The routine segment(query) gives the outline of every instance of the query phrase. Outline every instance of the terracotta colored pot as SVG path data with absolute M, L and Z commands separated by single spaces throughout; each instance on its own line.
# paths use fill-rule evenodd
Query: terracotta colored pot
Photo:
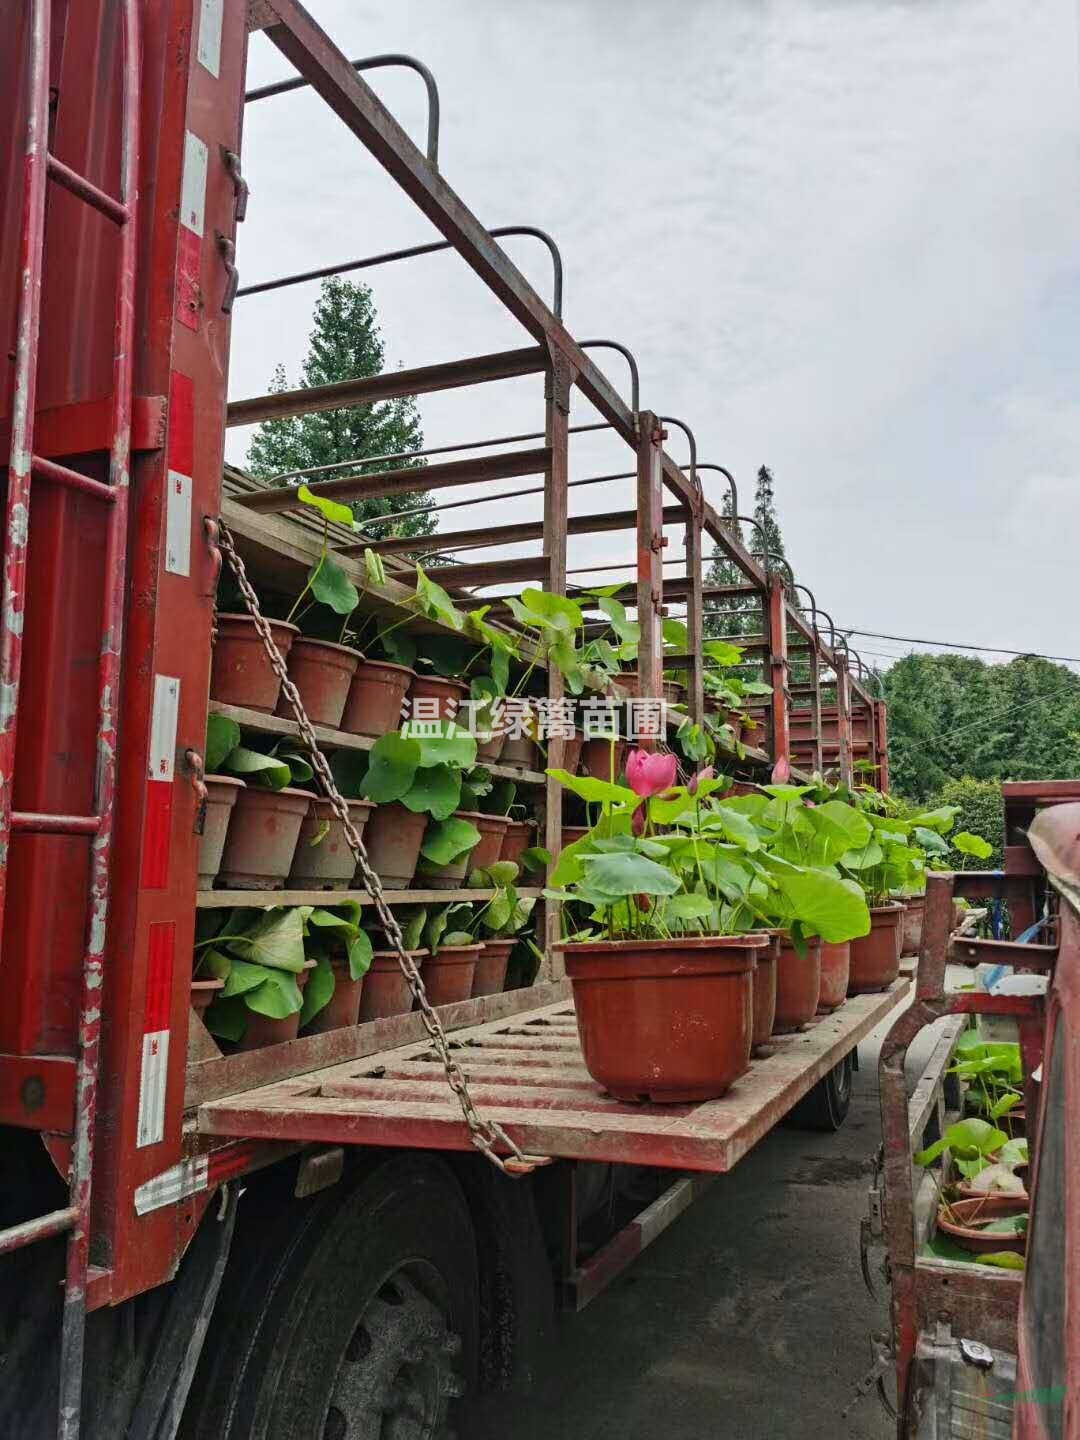
M 275 791 L 248 785 L 239 792 L 228 829 L 218 880 L 224 888 L 267 890 L 282 888 L 290 872 L 301 828 L 313 797 L 307 792 L 289 787 Z
M 579 840 L 589 833 L 589 827 L 583 826 L 568 826 L 564 825 L 561 832 L 563 849 Z
M 401 970 L 396 951 L 377 951 L 365 976 L 361 995 L 360 1022 L 366 1022 L 410 1012 L 412 1007 L 412 994 L 407 980 Z M 427 954 L 426 950 L 408 952 L 417 965 Z
M 888 988 L 896 979 L 899 973 L 898 930 L 904 911 L 899 903 L 870 908 L 871 930 L 868 935 L 850 941 L 850 971 L 848 994 L 852 995 L 880 991 Z
M 613 1096 L 621 1100 L 685 1103 L 721 1096 L 748 1067 L 752 1027 L 754 957 L 770 943 L 766 934 L 728 937 L 683 937 L 671 940 L 632 940 L 561 944 L 571 982 L 583 1057 L 591 1076 Z
M 510 954 L 516 941 L 512 938 L 488 940 L 483 943 L 480 954 L 476 962 L 471 996 L 476 997 L 503 992 L 505 985 L 506 975 Z
M 433 700 L 437 703 L 437 712 L 439 719 L 455 719 L 460 702 L 470 694 L 470 688 L 468 683 L 454 679 L 427 674 L 416 674 L 409 687 L 409 701 L 414 702 L 421 699 L 429 702 Z M 422 718 L 427 719 L 432 718 L 425 705 Z
M 313 798 L 308 813 L 303 822 L 289 877 L 289 887 L 299 889 L 349 889 L 358 865 L 346 839 L 344 825 L 335 817 L 329 799 Z M 346 801 L 352 824 L 362 836 L 371 813 L 375 808 L 373 802 L 361 798 Z
M 415 672 L 402 665 L 364 658 L 359 665 L 350 686 L 340 722 L 340 728 L 348 733 L 376 737 L 397 730 L 402 722 L 402 707 L 405 696 L 415 676 Z
M 468 872 L 478 866 L 473 858 L 480 851 L 486 840 L 485 853 L 490 853 L 497 841 L 496 859 L 505 833 L 506 817 L 489 816 L 476 812 L 455 811 L 454 818 L 467 820 L 480 831 L 481 838 L 471 851 L 467 851 L 446 865 L 436 865 L 421 855 L 418 865 L 418 884 L 435 889 L 452 889 L 464 887 Z M 486 827 L 482 822 L 499 822 Z
M 1026 1248 L 1026 1234 L 989 1234 L 972 1226 L 975 1220 L 993 1220 L 1013 1217 L 1026 1213 L 1029 1207 L 1029 1201 L 1019 1196 L 993 1194 L 975 1199 L 964 1199 L 952 1202 L 950 1209 L 954 1218 L 950 1219 L 943 1207 L 938 1213 L 937 1228 L 971 1253 L 979 1254 L 1006 1251 L 1024 1255 Z
M 335 984 L 334 992 L 326 1006 L 305 1026 L 305 1033 L 314 1034 L 355 1026 L 358 1022 L 365 976 L 355 980 L 351 977 L 348 961 L 345 956 L 333 956 L 330 961 L 334 976 Z
M 279 698 L 280 682 L 270 663 L 251 617 L 238 614 L 218 614 L 212 655 L 211 698 L 220 702 L 272 714 Z M 284 659 L 288 657 L 290 649 L 299 633 L 298 627 L 283 621 L 268 620 L 274 643 Z
M 205 780 L 207 795 L 204 827 L 199 846 L 198 867 L 198 890 L 211 890 L 219 870 L 232 811 L 239 793 L 245 786 L 242 780 L 228 776 L 209 775 Z
M 288 659 L 289 678 L 298 690 L 303 707 L 312 723 L 339 728 L 354 677 L 363 658 L 359 651 L 351 647 L 323 640 L 301 636 L 294 640 Z M 285 718 L 293 718 L 293 711 L 285 697 L 280 695 L 275 713 Z
M 458 813 L 459 817 L 470 821 L 480 830 L 481 838 L 469 858 L 468 869 L 486 869 L 500 859 L 510 821 L 507 816 L 463 811 Z
M 664 700 L 672 704 L 680 704 L 684 702 L 686 697 L 686 687 L 678 682 L 664 681 L 662 685 L 662 695 Z
M 773 1031 L 776 1008 L 778 960 L 780 945 L 779 936 L 770 936 L 770 946 L 757 950 L 753 988 L 752 1047 L 756 1049 L 767 1043 Z
M 904 901 L 904 915 L 900 926 L 901 948 L 901 957 L 918 955 L 920 950 L 925 902 L 925 895 L 907 897 Z
M 562 757 L 558 763 L 560 768 L 564 769 L 571 775 L 577 774 L 584 740 L 584 736 L 576 731 L 572 737 L 562 737 Z M 547 764 L 552 765 L 556 764 L 552 758 L 553 743 L 549 741 Z
M 436 1007 L 469 999 L 472 994 L 477 963 L 483 948 L 480 943 L 470 945 L 440 947 L 437 952 L 428 955 L 424 962 L 422 971 L 425 988 L 430 1002 Z
M 502 764 L 525 770 L 536 771 L 539 756 L 536 743 L 527 735 L 515 736 L 505 736 L 501 759 Z
M 640 677 L 637 669 L 626 669 L 612 677 L 615 685 L 619 687 L 626 696 L 633 698 L 638 696 L 640 691 Z
M 738 732 L 743 745 L 750 748 L 764 748 L 766 737 L 766 726 L 764 720 L 755 717 L 749 725 L 743 721 Z
M 192 979 L 190 989 L 190 999 L 191 1007 L 201 1019 L 217 994 L 224 988 L 225 983 L 224 979 L 214 979 Z
M 614 744 L 614 765 L 612 765 L 612 744 L 609 740 L 601 738 L 585 740 L 582 747 L 580 765 L 580 772 L 593 778 L 609 781 L 613 777 L 617 781 L 623 770 L 627 745 L 624 740 L 617 740 Z
M 532 820 L 516 820 L 508 819 L 499 858 L 520 864 L 522 853 L 534 845 L 536 826 Z
M 836 943 L 821 943 L 821 963 L 820 994 L 817 1008 L 819 1013 L 829 1013 L 844 1004 L 847 995 L 850 972 L 850 942 Z
M 246 1029 L 238 1047 L 240 1051 L 249 1051 L 294 1040 L 299 1032 L 300 1011 L 281 1019 L 272 1019 L 249 1009 L 245 1011 Z M 298 988 L 303 991 L 315 966 L 314 960 L 305 963 L 305 968 L 295 976 Z
M 808 941 L 808 951 L 805 957 L 799 955 L 789 937 L 785 934 L 780 936 L 780 950 L 777 968 L 777 995 L 774 1033 L 784 1033 L 796 1030 L 814 1019 L 819 1002 L 821 981 L 821 941 L 817 938 Z
M 493 765 L 499 762 L 504 750 L 508 738 L 506 730 L 500 730 L 490 734 L 490 738 L 478 743 L 477 754 L 477 763 L 483 765 Z M 480 741 L 480 733 L 477 734 L 478 742 Z
M 411 884 L 416 871 L 421 846 L 428 819 L 427 813 L 414 813 L 397 802 L 378 806 L 369 814 L 363 838 L 371 866 L 387 889 L 405 889 Z

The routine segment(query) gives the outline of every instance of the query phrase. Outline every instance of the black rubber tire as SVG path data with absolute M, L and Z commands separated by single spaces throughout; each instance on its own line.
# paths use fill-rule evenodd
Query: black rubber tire
M 826 1074 L 789 1113 L 787 1122 L 791 1127 L 829 1133 L 838 1131 L 846 1119 L 850 1106 L 855 1052 L 852 1051 Z
M 180 1434 L 189 1440 L 333 1440 L 334 1426 L 327 1423 L 327 1412 L 342 1363 L 364 1316 L 392 1276 L 405 1273 L 445 1319 L 446 1329 L 458 1338 L 441 1363 L 454 1377 L 438 1424 L 431 1429 L 432 1440 L 448 1435 L 454 1394 L 475 1384 L 479 1320 L 478 1273 L 473 1226 L 465 1197 L 447 1164 L 426 1153 L 390 1155 L 342 1197 L 331 1190 L 306 1203 L 282 1195 L 283 1205 L 259 1233 L 261 1213 L 248 1216 L 244 1245 L 233 1253 Z M 241 1210 L 237 1231 L 246 1224 Z

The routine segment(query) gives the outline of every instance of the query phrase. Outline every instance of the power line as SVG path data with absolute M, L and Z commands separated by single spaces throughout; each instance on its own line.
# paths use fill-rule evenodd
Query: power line
M 959 734 L 965 733 L 988 722 L 996 723 L 1008 716 L 1040 704 L 1047 703 L 1067 694 L 1075 694 L 1074 688 L 1070 686 L 1005 709 L 994 714 L 983 715 L 975 722 L 945 732 L 937 737 L 938 741 L 948 740 Z
M 1012 655 L 1022 657 L 1043 659 L 1061 663 L 1080 664 L 1080 657 L 1069 657 L 1045 654 L 1028 650 L 1018 650 L 1005 647 L 980 645 L 946 641 L 921 639 L 868 631 L 854 627 L 841 626 L 837 629 L 843 634 L 865 636 L 876 639 L 909 644 L 928 645 L 963 650 Z

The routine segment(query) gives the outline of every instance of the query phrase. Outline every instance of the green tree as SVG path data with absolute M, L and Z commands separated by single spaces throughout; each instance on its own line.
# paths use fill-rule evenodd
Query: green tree
M 957 832 L 967 831 L 983 837 L 995 848 L 988 860 L 978 862 L 975 868 L 986 869 L 1001 869 L 1004 863 L 1004 819 L 1001 782 L 996 780 L 982 780 L 965 776 L 947 782 L 930 799 L 930 808 L 947 805 L 960 807 L 954 827 Z
M 752 633 L 760 623 L 760 607 L 755 598 L 738 596 L 705 597 L 703 631 L 707 638 L 733 638 L 739 635 Z M 705 585 L 738 585 L 746 583 L 746 578 L 736 565 L 725 557 L 723 550 L 718 547 L 714 551 L 704 578 Z M 745 547 L 746 542 L 741 524 L 735 519 L 731 495 L 729 490 L 724 498 L 721 515 L 725 528 L 730 530 L 735 540 Z
M 889 748 L 891 784 L 898 792 L 918 800 L 928 800 L 951 781 L 964 777 L 980 780 L 1067 778 L 1080 774 L 1080 677 L 1066 667 L 1032 657 L 1020 657 L 1007 664 L 990 664 L 966 655 L 932 655 L 915 653 L 897 662 L 883 676 L 889 707 Z
M 423 446 L 423 430 L 414 396 L 393 400 L 261 422 L 248 448 L 247 466 L 256 477 L 269 479 L 287 472 L 379 456 L 403 456 Z M 378 375 L 384 370 L 385 348 L 369 286 L 336 277 L 324 279 L 314 310 L 308 352 L 300 373 L 299 388 L 310 388 L 344 380 Z M 429 494 L 418 492 L 353 502 L 356 518 L 366 523 L 382 515 L 409 513 L 385 526 L 366 525 L 371 535 L 428 535 L 437 528 Z M 422 470 L 424 462 L 412 457 L 387 460 L 377 468 Z M 270 387 L 272 393 L 290 388 L 283 365 L 277 366 Z M 321 478 L 340 478 L 363 471 L 359 464 L 355 471 L 345 466 Z
M 763 548 L 769 552 L 769 568 L 773 568 L 772 557 L 787 558 L 780 525 L 775 506 L 774 479 L 771 470 L 763 464 L 759 469 L 756 477 L 754 515 L 758 527 L 755 531 L 753 549 L 759 551 Z

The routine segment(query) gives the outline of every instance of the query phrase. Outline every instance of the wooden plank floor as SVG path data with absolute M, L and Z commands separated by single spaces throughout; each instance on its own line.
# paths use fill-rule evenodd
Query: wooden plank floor
M 720 1099 L 692 1105 L 634 1104 L 613 1100 L 588 1075 L 581 1057 L 572 1005 L 565 1001 L 452 1033 L 452 1045 L 479 1109 L 500 1123 L 524 1151 L 560 1158 L 629 1163 L 720 1173 L 727 1171 L 906 996 L 912 982 L 903 974 L 886 993 L 858 996 L 798 1034 L 774 1038 L 769 1053 L 753 1060 L 747 1073 Z M 202 1133 L 249 1138 L 455 1150 L 471 1149 L 467 1128 L 428 1041 L 393 1049 L 203 1104 L 197 1112 Z

